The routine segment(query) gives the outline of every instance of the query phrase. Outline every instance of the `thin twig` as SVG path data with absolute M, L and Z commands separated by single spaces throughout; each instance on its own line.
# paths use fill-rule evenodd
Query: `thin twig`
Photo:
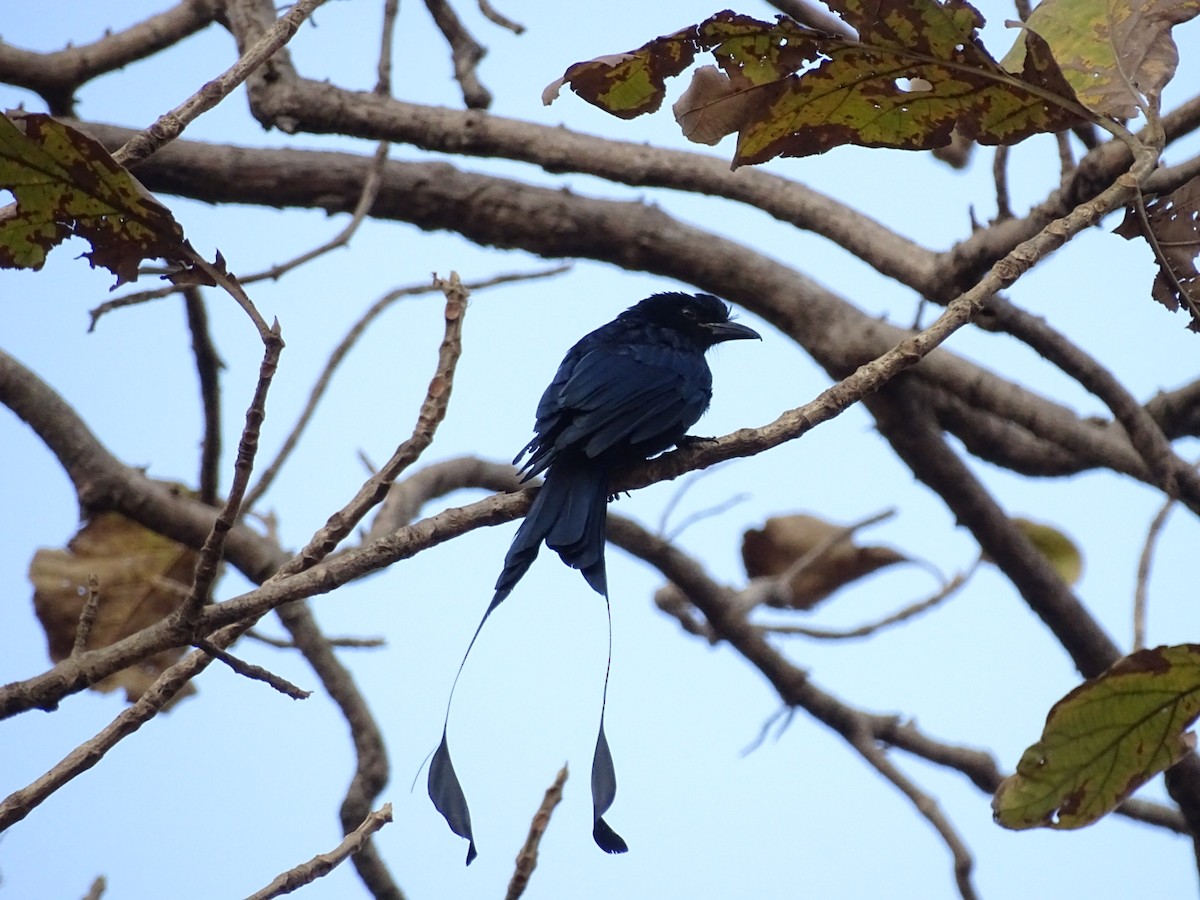
M 1142 649 L 1146 646 L 1146 628 L 1148 604 L 1148 586 L 1152 562 L 1156 547 L 1170 513 L 1177 504 L 1177 500 L 1169 497 L 1153 518 L 1149 526 L 1138 561 L 1133 611 L 1133 652 Z
M 721 467 L 717 465 L 689 474 L 682 479 L 678 488 L 671 493 L 660 514 L 657 533 L 661 535 L 666 535 L 668 531 L 668 525 L 670 518 L 680 503 L 693 486 L 701 480 L 718 471 Z
M 540 842 L 548 826 L 552 813 L 562 799 L 564 786 L 568 776 L 568 768 L 565 763 L 557 774 L 553 783 L 546 791 L 543 799 L 531 822 L 529 833 L 516 858 L 516 867 L 506 893 L 505 900 L 518 900 L 523 894 L 536 867 Z
M 965 900 L 976 900 L 977 894 L 971 879 L 973 860 L 969 850 L 934 798 L 922 790 L 893 764 L 884 750 L 879 747 L 869 730 L 863 728 L 851 738 L 850 743 L 871 766 L 895 786 L 910 800 L 917 811 L 937 832 L 952 854 L 954 878 L 961 897 Z
M 510 31 L 517 35 L 521 35 L 526 31 L 525 26 L 508 18 L 496 10 L 488 0 L 478 0 L 478 6 L 481 13 L 486 18 L 493 23 Z
M 402 287 L 389 292 L 374 303 L 352 326 L 331 354 L 310 393 L 307 403 L 274 459 L 263 469 L 258 481 L 247 493 L 246 509 L 253 508 L 270 487 L 295 448 L 313 416 L 317 406 L 327 390 L 335 372 L 375 319 L 396 302 L 404 298 L 433 292 L 438 289 L 435 283 Z M 467 284 L 466 289 L 473 292 L 501 284 L 553 276 L 568 270 L 568 266 L 560 266 L 528 273 L 507 273 Z
M 719 516 L 730 509 L 750 499 L 752 495 L 748 493 L 738 493 L 721 502 L 709 507 L 689 514 L 683 517 L 675 528 L 665 536 L 669 540 L 675 540 L 685 532 L 691 526 L 705 519 Z
M 199 473 L 198 500 L 208 505 L 216 505 L 219 491 L 219 466 L 221 450 L 221 411 L 219 391 L 219 371 L 224 365 L 218 355 L 209 329 L 207 313 L 202 293 L 198 286 L 190 285 L 184 288 L 184 303 L 201 395 L 204 425 Z
M 350 221 L 335 235 L 323 243 L 281 263 L 274 264 L 265 269 L 238 278 L 237 283 L 243 286 L 265 280 L 276 280 L 299 267 L 337 249 L 347 246 L 368 216 L 378 196 L 390 147 L 389 142 L 381 142 L 377 147 L 365 176 L 359 197 L 352 212 Z M 184 284 L 171 284 L 156 288 L 139 291 L 103 302 L 89 311 L 89 332 L 94 330 L 100 318 L 112 311 L 160 299 L 195 287 Z
M 769 604 L 796 609 L 798 598 L 792 596 L 792 582 L 813 567 L 819 565 L 840 545 L 854 537 L 857 532 L 895 516 L 896 511 L 893 507 L 846 526 L 836 529 L 793 561 L 784 571 L 773 577 L 761 579 L 751 583 L 741 594 L 736 603 L 746 612 L 777 597 L 779 601 Z
M 479 44 L 467 30 L 446 0 L 425 0 L 426 5 L 437 26 L 450 46 L 456 78 L 460 85 L 465 105 L 470 109 L 487 109 L 492 103 L 492 93 L 479 81 L 477 68 L 478 64 L 486 54 L 486 48 Z
M 264 668 L 240 659 L 206 639 L 200 638 L 193 643 L 195 647 L 227 665 L 231 670 L 249 679 L 263 682 L 286 696 L 299 700 L 307 699 L 311 695 L 311 691 L 303 690 L 289 681 Z
M 993 160 L 993 178 L 995 189 L 997 211 L 995 221 L 1000 221 L 1013 218 L 1013 214 L 1010 203 L 1008 185 L 1008 146 L 1001 145 L 996 147 Z
M 753 740 L 743 748 L 739 755 L 743 757 L 750 755 L 762 746 L 775 728 L 774 740 L 780 739 L 790 726 L 794 718 L 797 708 L 789 705 L 782 707 L 767 717 L 761 726 L 759 732 Z
M 392 806 L 388 802 L 378 810 L 369 814 L 359 827 L 346 836 L 340 844 L 330 852 L 321 854 L 277 876 L 268 886 L 249 896 L 246 900 L 267 900 L 290 893 L 326 875 L 347 858 L 361 851 L 375 833 L 393 820 Z
M 273 333 L 274 339 L 266 345 L 253 397 L 247 411 L 245 425 L 239 443 L 232 482 L 228 497 L 200 551 L 190 592 L 176 614 L 179 622 L 185 626 L 193 625 L 201 608 L 208 602 L 211 589 L 218 573 L 224 543 L 227 535 L 239 518 L 244 494 L 252 471 L 262 425 L 266 415 L 266 397 L 275 373 L 283 346 L 276 323 Z
M 330 647 L 354 649 L 372 649 L 386 647 L 388 642 L 382 637 L 361 638 L 357 637 L 326 637 L 325 639 Z M 263 633 L 254 628 L 246 632 L 245 637 L 278 649 L 298 649 L 295 641 L 277 638 Z
M 395 27 L 399 10 L 399 0 L 385 0 L 384 7 L 384 15 L 381 30 L 379 59 L 377 65 L 377 80 L 374 90 L 375 94 L 383 97 L 392 96 L 392 74 Z
M 212 108 L 247 79 L 252 73 L 292 38 L 302 23 L 326 0 L 299 0 L 282 16 L 223 74 L 208 82 L 198 91 L 174 109 L 160 117 L 149 127 L 132 138 L 112 155 L 119 164 L 130 167 L 144 160 L 180 135 L 188 125 L 200 115 Z
M 1077 165 L 1072 152 L 1070 140 L 1071 131 L 1063 131 L 1055 134 L 1059 157 L 1060 167 L 1060 185 L 1066 185 L 1073 177 L 1077 168 Z
M 106 889 L 107 885 L 105 877 L 101 875 L 96 877 L 82 900 L 101 900 Z
M 967 572 L 958 574 L 933 595 L 927 598 L 905 606 L 896 612 L 874 622 L 845 630 L 835 630 L 814 628 L 791 624 L 766 624 L 762 626 L 769 633 L 784 635 L 796 635 L 825 640 L 843 640 L 864 638 L 893 625 L 901 623 L 938 605 L 959 591 L 967 582 L 979 565 L 978 559 Z
M 89 573 L 87 580 L 87 598 L 81 610 L 76 629 L 73 646 L 69 656 L 73 657 L 83 652 L 86 648 L 97 616 L 100 597 L 100 588 L 98 579 L 95 574 Z

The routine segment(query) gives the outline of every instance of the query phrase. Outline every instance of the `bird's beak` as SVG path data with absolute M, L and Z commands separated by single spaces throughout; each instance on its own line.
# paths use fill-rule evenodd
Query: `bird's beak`
M 754 330 L 744 325 L 734 322 L 719 322 L 705 325 L 711 336 L 714 343 L 742 339 L 761 339 L 761 335 Z

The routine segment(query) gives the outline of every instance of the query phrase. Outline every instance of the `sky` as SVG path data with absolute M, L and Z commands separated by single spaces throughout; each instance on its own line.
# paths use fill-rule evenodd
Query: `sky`
M 535 808 L 564 760 L 571 773 L 525 897 L 956 897 L 947 850 L 909 802 L 802 711 L 783 732 L 745 753 L 780 703 L 766 681 L 733 651 L 685 635 L 651 601 L 663 578 L 614 547 L 609 554 L 614 651 L 606 721 L 620 786 L 608 820 L 632 846 L 628 855 L 609 858 L 592 845 L 587 781 L 607 648 L 603 605 L 576 574 L 545 553 L 482 635 L 460 681 L 450 724 L 456 766 L 470 800 L 480 857 L 472 866 L 424 795 L 422 762 L 438 740 L 447 693 L 516 524 L 479 530 L 312 603 L 326 634 L 385 637 L 385 649 L 342 651 L 386 734 L 393 776 L 382 796 L 396 816 L 376 837 L 380 852 L 409 898 L 501 896 Z M 96 875 L 108 878 L 108 897 L 243 897 L 341 839 L 336 814 L 354 765 L 347 727 L 299 655 L 244 641 L 235 652 L 316 693 L 299 703 L 213 664 L 197 682 L 198 694 L 155 719 L 0 837 L 0 898 L 81 898 Z M 1006 770 L 1039 735 L 1047 708 L 1080 680 L 1069 660 L 1000 574 L 984 567 L 961 594 L 931 614 L 865 642 L 776 641 L 823 688 L 865 710 L 909 716 L 934 737 L 991 750 Z M 114 455 L 156 477 L 195 482 L 202 423 L 188 336 L 177 300 L 118 311 L 87 333 L 88 310 L 109 297 L 110 278 L 77 258 L 83 244 L 55 250 L 41 273 L 0 272 L 0 344 L 65 396 Z M 932 563 L 947 577 L 971 565 L 978 548 L 942 505 L 896 461 L 863 410 L 853 409 L 794 443 L 689 480 L 649 487 L 614 508 L 654 528 L 682 489 L 672 523 L 740 497 L 732 508 L 689 525 L 678 541 L 720 581 L 741 586 L 740 535 L 770 516 L 806 511 L 845 524 L 893 508 L 895 515 L 863 536 Z M 450 411 L 423 463 L 472 454 L 507 461 L 528 439 L 537 400 L 568 346 L 646 294 L 680 285 L 583 261 L 567 275 L 480 291 L 472 298 Z M 380 462 L 411 432 L 443 328 L 440 296 L 405 299 L 380 319 L 337 374 L 305 441 L 264 501 L 286 546 L 298 547 L 366 478 L 359 454 Z M 331 350 L 362 312 L 387 290 L 457 270 L 465 281 L 546 268 L 547 261 L 393 223 L 367 223 L 346 248 L 250 292 L 266 318 L 279 317 L 287 347 L 269 399 L 263 453 L 274 456 Z M 939 802 L 973 852 L 982 897 L 1193 895 L 1196 871 L 1189 842 L 1116 817 L 1079 832 L 1007 832 L 992 824 L 989 799 L 960 776 L 896 753 L 892 759 Z M 667 114 L 621 123 L 568 94 L 544 108 L 540 91 L 573 62 L 631 48 L 718 11 L 685 0 L 584 6 L 506 0 L 500 10 L 529 28 L 520 38 L 485 22 L 471 4 L 459 4 L 465 23 L 490 50 L 479 75 L 495 94 L 494 114 L 728 158 L 732 146 L 688 146 Z M 1070 335 L 1143 399 L 1196 378 L 1198 337 L 1147 296 L 1155 268 L 1148 249 L 1110 234 L 1112 219 L 1024 277 L 1008 295 Z M 1129 649 L 1137 557 L 1161 498 L 1130 480 L 1095 474 L 1035 482 L 972 462 L 1007 511 L 1056 525 L 1082 548 L 1085 568 L 1077 593 L 1120 646 Z M 967 171 L 952 171 L 924 154 L 841 149 L 817 158 L 772 161 L 766 168 L 835 195 L 932 249 L 948 248 L 994 211 L 990 150 L 977 151 Z M 30 677 L 50 665 L 25 574 L 36 548 L 64 546 L 79 524 L 73 488 L 48 452 L 17 417 L 0 411 L 0 586 L 0 683 Z M 554 176 L 518 163 L 452 159 L 458 165 L 596 196 L 651 199 L 672 214 L 790 263 L 874 315 L 909 323 L 919 299 L 825 241 L 724 201 L 607 185 L 583 175 Z M 761 424 L 813 398 L 829 380 L 794 344 L 749 313 L 738 314 L 765 339 L 722 346 L 711 357 L 716 392 L 701 435 Z M 79 92 L 82 118 L 145 127 L 233 61 L 230 36 L 214 27 L 169 52 L 99 79 Z M 318 212 L 223 208 L 163 197 L 199 250 L 220 249 L 234 272 L 252 272 L 321 243 L 346 222 Z M 0 724 L 0 789 L 4 795 L 34 780 L 123 709 L 120 697 L 89 692 L 68 698 L 56 713 L 29 712 Z M 301 73 L 363 90 L 374 85 L 378 5 L 335 0 L 291 44 Z M 88 41 L 166 6 L 167 2 L 8 4 L 0 20 L 2 40 L 37 51 Z M 1200 527 L 1177 511 L 1163 534 L 1150 583 L 1149 644 L 1195 641 L 1192 557 Z M 461 105 L 447 57 L 420 4 L 403 4 L 396 47 L 395 95 L 418 102 Z M 226 296 L 207 295 L 215 341 L 225 364 L 225 486 L 261 348 L 250 322 Z M 1090 415 L 1105 415 L 1100 403 L 1011 340 L 965 329 L 947 348 Z M 878 574 L 797 623 L 851 627 L 932 593 L 937 583 L 912 565 Z M 346 139 L 262 132 L 238 93 L 190 126 L 185 137 L 254 145 L 373 151 Z M 1013 208 L 1025 210 L 1048 192 L 1057 173 L 1053 141 L 1040 137 L 1014 149 Z M 309 899 L 358 896 L 357 874 L 347 864 L 302 891 Z M 1200 84 L 1200 25 L 1177 29 L 1183 63 L 1176 84 Z M 998 57 L 1012 40 L 1007 4 L 982 2 L 988 45 Z M 0 87 L 5 106 L 42 109 L 35 95 Z M 224 573 L 218 600 L 250 589 L 238 572 Z M 430 159 L 411 147 L 393 146 L 394 159 Z M 461 506 L 483 495 L 464 491 L 442 502 Z M 772 10 L 758 3 L 738 10 L 767 19 Z M 1160 780 L 1140 796 L 1163 798 Z M 1168 89 L 1166 109 L 1187 93 Z

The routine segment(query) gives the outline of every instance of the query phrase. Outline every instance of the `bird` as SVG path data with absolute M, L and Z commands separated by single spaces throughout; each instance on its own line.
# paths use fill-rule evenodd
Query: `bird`
M 721 342 L 762 337 L 749 327 L 731 320 L 729 306 L 709 293 L 662 292 L 651 295 L 579 340 L 566 354 L 536 408 L 534 436 L 513 459 L 523 484 L 544 473 L 544 480 L 508 550 L 491 600 L 469 645 L 463 664 L 488 617 L 509 595 L 533 563 L 544 543 L 567 565 L 580 571 L 588 586 L 609 601 L 604 552 L 607 502 L 613 498 L 611 483 L 614 472 L 675 447 L 702 440 L 687 433 L 708 408 L 712 395 L 712 376 L 704 353 Z M 467 864 L 475 858 L 476 850 L 466 800 L 450 760 L 444 723 L 442 741 L 431 760 L 428 789 L 431 799 L 454 833 L 469 840 Z M 608 853 L 625 852 L 627 844 L 602 818 L 615 797 L 615 773 L 604 729 L 602 700 L 601 722 L 593 763 L 594 841 Z

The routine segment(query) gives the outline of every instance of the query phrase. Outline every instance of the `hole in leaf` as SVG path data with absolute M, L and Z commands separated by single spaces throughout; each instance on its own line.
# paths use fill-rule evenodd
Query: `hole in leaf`
M 933 89 L 933 85 L 927 80 L 921 77 L 911 78 L 902 77 L 895 79 L 894 83 L 896 88 L 901 91 L 907 93 L 919 93 L 928 92 Z

